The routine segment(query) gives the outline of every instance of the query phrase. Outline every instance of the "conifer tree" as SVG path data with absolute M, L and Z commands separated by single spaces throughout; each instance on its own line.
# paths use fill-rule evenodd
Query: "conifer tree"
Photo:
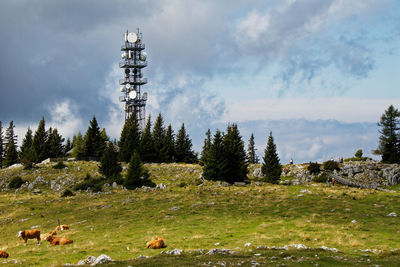
M 105 144 L 101 136 L 99 127 L 96 119 L 94 115 L 92 119 L 90 122 L 90 124 L 84 138 L 84 143 L 85 157 L 94 157 L 101 158 L 103 152 L 105 148 Z
M 108 141 L 110 141 L 110 139 L 106 132 L 105 128 L 104 127 L 100 133 L 100 135 L 104 143 Z
M 165 157 L 166 155 L 165 161 L 168 162 L 174 162 L 175 160 L 175 140 L 173 130 L 171 124 L 169 124 L 169 125 L 166 132 L 164 143 Z
M 166 155 L 165 146 L 165 129 L 163 125 L 163 119 L 161 113 L 159 113 L 154 124 L 152 132 L 153 148 L 154 146 L 155 157 L 152 162 L 165 162 Z
M 33 136 L 32 131 L 28 126 L 28 129 L 22 142 L 22 144 L 20 148 L 20 159 L 21 163 L 25 166 L 26 170 L 32 168 L 37 159 L 37 157 L 33 147 Z
M 21 145 L 20 150 L 21 155 L 23 155 L 26 150 L 30 149 L 33 145 L 33 135 L 32 130 L 28 127 L 27 131 Z
M 50 127 L 48 138 L 48 146 L 49 152 L 48 154 L 50 158 L 55 158 L 59 157 L 63 155 L 63 151 L 64 147 L 63 145 L 64 139 L 58 132 L 58 131 L 56 128 L 52 129 Z
M 122 168 L 118 161 L 118 154 L 115 150 L 114 145 L 110 142 L 108 142 L 105 149 L 100 161 L 99 172 L 105 176 L 105 178 L 117 181 L 120 180 L 120 179 Z
M 209 150 L 210 150 L 211 144 L 211 132 L 209 128 L 206 133 L 206 138 L 205 138 L 203 146 L 199 163 L 203 166 L 207 158 Z
M 226 170 L 224 171 L 224 175 L 223 180 L 230 183 L 239 182 L 243 182 L 247 178 L 248 170 L 248 166 L 245 149 L 244 148 L 244 143 L 241 138 L 237 125 L 233 123 L 232 127 L 228 125 L 227 129 L 227 133 L 223 136 L 223 146 L 224 156 L 226 160 Z
M 84 157 L 85 156 L 84 141 L 81 133 L 79 131 L 78 133 L 75 137 L 74 135 L 73 148 L 72 156 L 78 159 L 80 159 Z
M 47 158 L 47 153 L 48 153 L 46 144 L 47 138 L 47 133 L 45 129 L 45 120 L 43 116 L 39 123 L 37 130 L 35 132 L 33 139 L 33 148 L 37 157 L 37 158 L 36 162 L 40 162 Z
M 139 149 L 140 141 L 140 135 L 138 125 L 135 114 L 131 114 L 131 116 L 126 120 L 122 130 L 121 133 L 120 140 L 118 144 L 119 148 L 119 160 L 125 162 L 129 162 L 132 156 L 133 152 L 134 151 Z
M 144 186 L 154 187 L 155 185 L 149 178 L 149 174 L 147 170 L 143 166 L 138 152 L 134 151 L 132 155 L 128 169 L 128 172 L 126 177 L 124 181 L 124 186 L 128 189 L 134 189 L 139 187 Z
M 256 154 L 256 149 L 255 147 L 254 136 L 252 132 L 250 139 L 249 140 L 247 154 L 247 158 L 249 163 L 251 164 L 255 164 L 259 163 L 259 159 L 257 155 Z
M 206 158 L 204 162 L 203 173 L 203 177 L 208 180 L 223 180 L 226 175 L 226 171 L 227 163 L 224 152 L 223 141 L 223 136 L 221 132 L 217 130 L 213 138 L 212 143 L 208 152 Z
M 176 140 L 175 148 L 176 158 L 176 162 L 193 163 L 194 163 L 198 160 L 197 159 L 196 155 L 192 149 L 192 142 L 188 134 L 186 134 L 184 123 L 182 123 L 182 125 L 177 135 Z
M 63 155 L 66 156 L 68 152 L 72 149 L 72 144 L 70 138 L 68 137 L 66 141 L 66 143 L 63 150 Z
M 378 131 L 381 135 L 379 139 L 379 144 L 378 148 L 374 151 L 374 154 L 382 155 L 382 161 L 386 163 L 400 163 L 400 152 L 399 127 L 399 122 L 400 114 L 399 110 L 390 105 L 381 117 L 378 125 L 382 129 Z
M 264 181 L 272 183 L 276 183 L 279 181 L 282 170 L 282 166 L 281 166 L 272 134 L 272 132 L 271 131 L 267 142 L 267 147 L 266 147 L 263 159 L 264 162 L 261 168 L 264 177 Z
M 154 150 L 153 141 L 151 131 L 151 116 L 149 115 L 145 128 L 142 135 L 141 134 L 140 143 L 140 156 L 144 163 L 145 162 L 153 162 L 155 157 L 156 157 Z
M 4 152 L 4 143 L 3 136 L 2 123 L 0 120 L 0 169 L 3 168 Z
M 6 145 L 4 159 L 4 166 L 8 167 L 18 162 L 18 156 L 16 143 L 17 141 L 17 137 L 14 133 L 14 127 L 13 121 L 11 121 L 8 128 L 6 129 L 5 140 Z

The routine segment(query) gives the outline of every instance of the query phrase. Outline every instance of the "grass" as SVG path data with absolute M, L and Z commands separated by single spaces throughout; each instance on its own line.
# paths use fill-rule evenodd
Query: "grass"
M 295 186 L 274 185 L 268 184 L 224 187 L 209 181 L 200 186 L 201 167 L 197 165 L 179 164 L 147 164 L 154 182 L 168 185 L 166 189 L 153 191 L 113 189 L 110 193 L 95 194 L 77 193 L 72 197 L 62 198 L 44 187 L 40 196 L 28 193 L 0 192 L 0 248 L 7 251 L 12 259 L 16 259 L 25 265 L 40 266 L 56 266 L 68 263 L 74 264 L 90 255 L 106 254 L 116 261 L 111 266 L 148 266 L 167 265 L 192 266 L 198 264 L 225 262 L 251 266 L 252 260 L 270 265 L 308 266 L 317 263 L 321 266 L 340 266 L 381 264 L 393 267 L 400 259 L 399 217 L 386 217 L 389 213 L 394 212 L 400 215 L 400 201 L 398 193 L 344 187 L 340 186 L 330 187 L 325 184 L 310 184 Z M 49 180 L 67 174 L 82 180 L 87 172 L 94 176 L 98 166 L 92 162 L 67 163 L 68 169 L 58 170 L 43 166 L 38 169 L 29 171 L 20 169 L 0 170 L 0 180 L 19 175 L 25 180 L 33 180 L 38 174 Z M 61 247 L 54 247 L 44 240 L 40 246 L 30 239 L 27 246 L 23 246 L 23 241 L 16 238 L 16 232 L 38 225 L 44 234 L 55 228 L 58 220 L 71 226 L 71 230 L 59 234 L 74 240 L 73 244 Z M 165 250 L 184 249 L 186 253 L 180 256 L 159 255 L 161 250 L 151 250 L 144 248 L 145 243 L 158 235 L 164 238 L 168 246 Z M 281 246 L 300 243 L 316 249 L 310 250 L 256 250 L 257 246 Z M 228 248 L 237 251 L 235 255 L 200 255 L 196 249 Z M 318 250 L 322 246 L 340 249 L 340 253 Z M 375 250 L 375 253 L 362 252 L 361 248 Z M 135 259 L 140 255 L 152 256 L 147 259 Z M 251 247 L 245 247 L 245 243 L 251 243 Z M 0 263 L 8 261 L 0 258 Z

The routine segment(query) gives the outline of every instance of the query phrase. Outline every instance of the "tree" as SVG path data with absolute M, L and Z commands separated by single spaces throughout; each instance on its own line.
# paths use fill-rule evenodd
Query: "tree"
M 10 121 L 9 127 L 7 128 L 5 136 L 5 143 L 6 145 L 4 158 L 4 162 L 3 162 L 6 167 L 10 166 L 18 162 L 18 156 L 16 143 L 17 141 L 17 137 L 14 133 L 14 127 L 13 121 Z
M 400 155 L 399 144 L 400 146 L 399 137 L 399 122 L 400 114 L 399 110 L 394 108 L 391 104 L 381 117 L 380 121 L 377 125 L 382 128 L 378 131 L 381 135 L 379 139 L 379 145 L 377 149 L 372 152 L 382 156 L 382 161 L 386 163 L 396 163 L 400 162 Z
M 252 132 L 248 145 L 247 154 L 248 163 L 252 164 L 256 164 L 259 163 L 259 159 L 256 153 L 255 143 L 254 140 L 254 136 Z
M 360 149 L 356 151 L 354 156 L 357 158 L 362 158 L 363 154 L 363 153 L 362 149 Z
M 149 115 L 145 128 L 142 135 L 141 134 L 140 143 L 140 147 L 139 152 L 141 159 L 145 162 L 152 162 L 156 156 L 154 150 L 153 141 L 151 131 L 151 116 Z
M 224 180 L 227 163 L 224 152 L 223 147 L 223 136 L 221 132 L 217 130 L 213 138 L 212 143 L 208 152 L 206 158 L 204 162 L 203 173 L 203 177 L 208 180 Z
M 164 142 L 165 156 L 165 161 L 168 162 L 174 162 L 175 160 L 175 140 L 174 135 L 171 124 L 170 124 L 167 129 Z
M 34 150 L 33 145 L 33 138 L 32 131 L 28 126 L 28 129 L 22 142 L 22 144 L 20 148 L 20 159 L 21 163 L 25 166 L 25 169 L 31 169 L 36 161 L 37 160 L 37 156 Z
M 46 145 L 47 143 L 47 134 L 45 130 L 45 120 L 43 116 L 39 123 L 37 130 L 35 132 L 33 139 L 33 146 L 36 156 L 37 154 L 37 158 L 36 162 L 40 162 L 47 158 L 48 158 L 48 153 Z
M 63 155 L 66 156 L 68 152 L 72 149 L 72 144 L 69 137 L 68 139 L 67 137 L 66 144 L 64 146 Z
M 182 125 L 179 131 L 176 139 L 175 148 L 176 158 L 176 162 L 193 163 L 197 162 L 197 157 L 193 150 L 192 149 L 192 142 L 188 134 L 186 134 L 184 123 L 182 123 Z
M 267 147 L 266 147 L 263 159 L 264 162 L 261 169 L 264 177 L 265 182 L 276 183 L 279 181 L 281 175 L 282 169 L 278 155 L 276 149 L 276 145 L 274 144 L 274 140 L 272 134 L 272 133 L 271 131 L 267 142 Z
M 65 139 L 59 134 L 57 129 L 56 128 L 52 129 L 50 128 L 48 136 L 48 151 L 49 149 L 48 156 L 51 158 L 56 158 L 62 156 L 64 148 L 63 143 Z
M 126 177 L 124 181 L 124 186 L 128 189 L 134 189 L 143 186 L 147 186 L 154 187 L 155 185 L 149 178 L 149 174 L 147 170 L 143 166 L 138 152 L 134 151 L 133 155 L 132 155 L 128 169 L 128 172 Z
M 3 136 L 2 123 L 0 120 L 0 169 L 3 168 L 4 152 L 4 143 Z
M 85 155 L 84 145 L 84 141 L 81 133 L 79 131 L 78 134 L 72 139 L 74 139 L 72 145 L 73 145 L 73 149 L 72 156 L 78 159 L 80 159 L 84 157 Z
M 85 157 L 94 157 L 101 158 L 103 152 L 105 148 L 105 144 L 103 139 L 101 136 L 99 127 L 96 119 L 95 116 L 93 116 L 84 138 L 84 145 Z
M 25 151 L 26 151 L 32 147 L 33 147 L 33 137 L 32 130 L 28 127 L 27 131 L 21 145 L 20 150 L 21 156 L 23 155 Z
M 226 163 L 223 180 L 230 183 L 238 182 L 242 182 L 246 179 L 248 172 L 248 166 L 246 154 L 244 147 L 244 143 L 241 138 L 240 133 L 236 124 L 231 125 L 233 126 L 227 125 L 227 132 L 224 136 L 222 140 L 224 157 L 226 161 Z
M 113 144 L 109 142 L 106 146 L 100 161 L 99 172 L 105 176 L 105 178 L 113 180 L 119 180 L 121 175 L 122 169 L 122 168 L 118 161 L 118 154 L 115 149 Z
M 163 119 L 161 113 L 159 113 L 154 124 L 152 134 L 153 145 L 155 153 L 155 158 L 152 160 L 155 162 L 165 162 L 166 155 L 165 146 L 165 129 L 163 125 Z
M 211 139 L 211 132 L 209 128 L 206 133 L 206 138 L 205 138 L 201 154 L 200 159 L 199 161 L 200 165 L 204 165 L 206 160 L 208 156 L 208 153 L 211 147 L 212 142 Z
M 118 144 L 119 148 L 119 160 L 125 162 L 129 162 L 132 156 L 133 152 L 134 151 L 139 149 L 140 141 L 140 137 L 138 125 L 135 114 L 132 114 L 125 122 L 125 123 L 121 132 L 120 140 Z

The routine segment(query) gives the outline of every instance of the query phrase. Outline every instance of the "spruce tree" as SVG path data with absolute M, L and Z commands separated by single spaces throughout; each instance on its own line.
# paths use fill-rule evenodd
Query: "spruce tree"
M 386 163 L 400 163 L 400 152 L 399 148 L 400 144 L 399 135 L 399 122 L 400 114 L 399 110 L 390 105 L 381 117 L 380 121 L 377 125 L 382 128 L 378 131 L 381 135 L 379 139 L 379 144 L 378 148 L 374 152 L 374 154 L 382 155 L 382 161 Z
M 261 168 L 264 177 L 264 181 L 272 183 L 276 183 L 279 181 L 281 174 L 282 170 L 282 166 L 281 166 L 272 134 L 272 132 L 271 131 L 267 142 L 267 147 L 266 147 L 263 159 L 264 162 Z
M 141 159 L 145 162 L 153 162 L 156 156 L 154 150 L 153 141 L 151 131 L 151 116 L 149 115 L 145 128 L 141 136 L 140 141 L 140 154 L 139 152 Z
M 67 156 L 67 154 L 72 148 L 72 144 L 70 138 L 67 138 L 66 143 L 64 146 L 63 153 L 64 156 Z
M 255 145 L 253 132 L 250 137 L 248 145 L 247 154 L 248 163 L 252 164 L 256 164 L 259 163 L 259 159 L 257 155 L 256 154 L 256 150 Z
M 153 148 L 154 146 L 155 157 L 152 162 L 157 162 L 157 163 L 161 162 L 165 162 L 166 155 L 165 146 L 165 129 L 163 125 L 163 119 L 161 113 L 159 113 L 154 124 L 152 132 Z
M 171 124 L 170 124 L 167 129 L 164 142 L 165 154 L 166 158 L 165 159 L 166 162 L 174 162 L 175 160 L 175 140 L 174 135 Z
M 223 144 L 223 136 L 221 132 L 217 130 L 213 138 L 212 143 L 205 159 L 203 169 L 203 177 L 208 180 L 224 180 L 224 177 L 226 177 L 226 173 L 227 161 L 225 157 L 224 149 Z
M 22 144 L 20 148 L 20 159 L 21 163 L 25 166 L 26 170 L 32 168 L 37 159 L 37 157 L 33 147 L 33 136 L 32 131 L 29 127 L 22 142 Z
M 94 115 L 92 119 L 90 122 L 90 124 L 84 138 L 84 143 L 85 157 L 92 157 L 101 158 L 103 152 L 105 148 L 105 144 L 101 136 L 99 127 L 96 119 Z
M 205 138 L 202 150 L 201 155 L 199 162 L 202 166 L 204 165 L 208 155 L 209 149 L 210 151 L 211 143 L 211 132 L 209 128 L 206 133 L 206 138 Z
M 21 155 L 23 155 L 25 151 L 26 151 L 32 147 L 33 145 L 33 135 L 32 130 L 28 127 L 27 131 L 21 145 L 20 150 Z
M 64 145 L 63 147 L 64 138 L 59 134 L 57 129 L 56 128 L 52 129 L 50 127 L 50 131 L 51 131 L 48 136 L 48 141 L 49 157 L 51 158 L 55 158 L 59 157 L 63 155 L 63 153 Z
M 124 186 L 128 189 L 134 189 L 139 187 L 144 186 L 154 187 L 155 185 L 149 178 L 149 174 L 147 170 L 143 167 L 142 162 L 141 162 L 139 153 L 136 151 L 134 151 L 133 155 L 132 155 L 128 169 L 128 172 L 126 177 L 124 181 Z
M 6 145 L 4 159 L 4 166 L 8 167 L 18 162 L 18 156 L 16 142 L 17 144 L 17 137 L 14 133 L 14 127 L 13 121 L 11 121 L 8 128 L 6 129 L 5 140 Z
M 122 168 L 118 161 L 118 154 L 115 149 L 113 144 L 110 142 L 108 142 L 102 156 L 100 161 L 99 172 L 105 176 L 108 180 L 116 181 L 120 180 L 122 169 Z
M 78 133 L 75 137 L 74 135 L 73 148 L 72 156 L 79 160 L 80 159 L 81 159 L 86 156 L 85 155 L 84 142 L 84 141 L 81 133 L 79 131 Z
M 182 123 L 182 125 L 177 135 L 176 139 L 175 148 L 176 158 L 176 162 L 190 163 L 194 163 L 197 161 L 197 157 L 193 150 L 192 149 L 192 142 L 188 134 L 186 134 L 184 123 Z
M 3 136 L 2 123 L 0 120 L 0 169 L 3 168 L 4 152 L 4 143 Z
M 129 162 L 132 156 L 133 152 L 134 151 L 139 149 L 140 141 L 140 135 L 138 125 L 135 114 L 132 114 L 125 122 L 125 123 L 121 132 L 120 140 L 118 144 L 119 148 L 119 160 L 125 162 Z
M 37 157 L 37 158 L 36 162 L 40 162 L 47 158 L 47 153 L 48 153 L 46 144 L 47 138 L 47 133 L 45 129 L 45 120 L 43 116 L 39 123 L 38 127 L 34 135 L 33 140 L 33 148 Z

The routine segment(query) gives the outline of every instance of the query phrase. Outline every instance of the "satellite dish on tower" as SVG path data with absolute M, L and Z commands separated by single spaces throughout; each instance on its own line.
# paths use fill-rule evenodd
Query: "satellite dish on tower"
M 140 60 L 145 61 L 146 61 L 147 55 L 148 54 L 144 51 L 143 50 L 140 54 Z
M 135 43 L 137 40 L 137 35 L 134 33 L 132 32 L 128 34 L 127 38 L 128 42 L 133 43 Z
M 137 92 L 135 91 L 131 91 L 129 94 L 129 98 L 134 99 L 136 98 L 137 94 Z

